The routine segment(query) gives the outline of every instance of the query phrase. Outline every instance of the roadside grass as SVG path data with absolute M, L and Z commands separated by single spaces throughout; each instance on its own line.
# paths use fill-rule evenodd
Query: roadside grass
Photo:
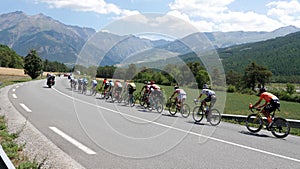
M 4 116 L 0 116 L 0 143 L 9 159 L 11 160 L 16 169 L 40 169 L 43 165 L 46 159 L 45 159 L 41 162 L 37 162 L 36 159 L 30 160 L 29 159 L 23 152 L 25 145 L 18 145 L 14 139 L 18 138 L 21 131 L 14 133 L 9 133 L 7 129 L 7 126 L 6 121 Z M 29 81 L 32 79 L 30 77 L 13 75 L 0 75 L 0 79 L 1 85 L 0 83 L 0 88 L 17 83 Z
M 2 87 L 10 85 L 17 83 L 29 81 L 32 79 L 29 77 L 23 76 L 7 75 L 1 75 L 0 73 L 0 87 Z
M 16 169 L 40 169 L 43 165 L 46 159 L 45 158 L 42 162 L 38 162 L 34 159 L 33 161 L 30 161 L 28 157 L 23 153 L 23 148 L 25 147 L 25 143 L 24 145 L 18 145 L 15 141 L 16 137 L 17 139 L 21 131 L 14 133 L 9 133 L 7 129 L 6 121 L 4 116 L 0 116 L 0 142 L 3 148 L 3 149 L 8 157 L 12 162 L 15 167 L 16 165 Z

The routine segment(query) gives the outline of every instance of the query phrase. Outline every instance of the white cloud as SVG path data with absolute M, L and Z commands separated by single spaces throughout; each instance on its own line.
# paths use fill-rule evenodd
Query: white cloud
M 290 25 L 286 23 L 290 23 L 292 25 L 296 25 L 291 22 L 297 22 L 299 16 L 300 6 L 297 0 L 293 0 L 289 2 L 282 1 L 269 3 L 268 6 L 275 6 L 275 8 L 271 9 L 268 14 L 260 14 L 253 11 L 249 11 L 245 12 L 241 11 L 232 11 L 228 6 L 236 0 L 213 0 L 209 1 L 205 0 L 176 0 L 168 5 L 172 11 L 168 14 L 178 17 L 187 21 L 194 24 L 201 31 L 236 31 L 240 30 L 249 31 L 271 31 L 280 27 Z M 285 14 L 288 9 L 289 13 Z M 271 15 L 275 17 L 270 17 Z M 279 18 L 279 20 L 275 18 Z
M 267 4 L 268 5 L 266 6 L 270 8 L 267 14 L 271 17 L 273 18 L 277 18 L 279 21 L 285 25 L 294 25 L 300 27 L 300 3 L 296 0 L 292 0 L 290 1 L 281 1 L 271 2 Z
M 50 8 L 66 8 L 77 11 L 90 12 L 95 12 L 101 14 L 114 14 L 120 16 L 126 16 L 139 13 L 136 11 L 132 11 L 119 8 L 117 5 L 110 3 L 105 2 L 105 0 L 35 0 L 36 3 L 46 3 L 48 4 Z

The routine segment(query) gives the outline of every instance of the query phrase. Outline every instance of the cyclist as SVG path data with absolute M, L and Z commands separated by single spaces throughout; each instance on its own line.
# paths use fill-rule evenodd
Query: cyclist
M 127 86 L 128 94 L 129 98 L 127 99 L 129 99 L 129 103 L 132 104 L 133 104 L 133 100 L 134 102 L 133 98 L 133 94 L 136 90 L 136 86 L 134 82 L 132 81 L 130 81 Z
M 144 85 L 141 89 L 140 93 L 145 93 L 144 94 L 145 96 L 148 92 L 149 94 L 150 86 L 150 82 L 145 81 L 144 84 Z M 143 92 L 143 91 L 144 91 L 145 92 Z
M 91 83 L 92 85 L 92 91 L 91 95 L 94 94 L 94 96 L 95 96 L 97 92 L 96 93 L 96 88 L 98 83 L 96 79 L 93 79 Z
M 186 92 L 182 89 L 180 89 L 178 85 L 175 85 L 174 88 L 174 92 L 170 98 L 171 100 L 175 94 L 177 94 L 176 101 L 176 107 L 177 105 L 180 109 L 181 108 L 185 101 L 187 97 L 187 96 Z
M 146 81 L 145 80 L 144 85 L 142 88 L 140 92 L 141 96 L 146 103 L 148 102 L 148 96 L 150 89 L 150 82 Z
M 268 129 L 272 122 L 272 118 L 270 117 L 270 113 L 275 110 L 280 108 L 280 103 L 278 97 L 277 97 L 271 93 L 268 92 L 267 93 L 265 88 L 261 88 L 259 91 L 260 97 L 257 103 L 254 104 L 253 107 L 258 109 L 263 108 L 262 112 L 268 120 L 269 124 L 267 127 L 267 129 Z M 264 98 L 265 102 L 263 105 L 259 106 L 259 105 Z
M 109 83 L 105 77 L 104 79 L 101 87 L 101 91 L 103 87 L 104 90 L 102 94 L 105 95 L 106 95 L 106 91 L 107 92 L 110 85 L 109 84 Z
M 207 117 L 207 120 L 209 123 L 210 119 L 209 113 L 212 108 L 216 102 L 217 98 L 216 99 L 216 95 L 214 91 L 209 89 L 209 87 L 206 83 L 205 85 L 204 83 L 203 88 L 200 94 L 197 99 L 198 100 L 205 94 L 207 97 L 206 98 L 202 100 L 201 104 L 205 107 L 206 107 L 206 111 L 205 113 Z M 207 106 L 207 102 L 211 102 L 210 103 L 209 107 Z
M 114 92 L 113 96 L 118 99 L 120 98 L 123 86 L 120 80 L 116 80 L 115 83 Z

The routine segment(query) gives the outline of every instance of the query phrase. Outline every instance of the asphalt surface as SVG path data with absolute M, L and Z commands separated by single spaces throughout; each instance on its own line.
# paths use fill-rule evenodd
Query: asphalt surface
M 217 127 L 210 126 L 205 120 L 199 124 L 194 124 L 192 117 L 182 118 L 179 114 L 173 118 L 166 111 L 161 114 L 143 109 L 137 105 L 133 107 L 129 107 L 122 104 L 108 102 L 97 98 L 97 96 L 87 96 L 70 89 L 68 80 L 64 78 L 57 78 L 54 88 L 47 88 L 44 81 L 34 81 L 20 85 L 11 86 L 7 92 L 7 96 L 14 107 L 41 135 L 58 149 L 56 153 L 62 153 L 65 158 L 60 158 L 63 164 L 66 158 L 70 168 L 78 168 L 82 167 L 90 169 L 115 168 L 125 169 L 158 168 L 213 168 L 241 168 L 245 169 L 262 168 L 300 168 L 300 137 L 290 136 L 283 139 L 275 138 L 269 131 L 262 131 L 257 134 L 248 133 L 246 127 L 223 122 Z M 56 155 L 50 154 L 49 159 Z

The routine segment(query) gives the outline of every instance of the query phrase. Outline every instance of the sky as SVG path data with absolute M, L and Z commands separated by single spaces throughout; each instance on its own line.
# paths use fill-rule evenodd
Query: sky
M 155 13 L 175 17 L 188 23 L 196 27 L 199 31 L 206 32 L 213 32 L 220 31 L 224 32 L 233 31 L 272 31 L 281 27 L 292 25 L 300 28 L 300 0 L 0 0 L 0 14 L 18 11 L 22 11 L 29 15 L 35 15 L 41 13 L 61 22 L 67 25 L 72 25 L 76 26 L 93 28 L 96 30 L 100 30 L 112 23 L 125 17 L 129 17 L 135 15 L 141 15 L 149 13 Z

